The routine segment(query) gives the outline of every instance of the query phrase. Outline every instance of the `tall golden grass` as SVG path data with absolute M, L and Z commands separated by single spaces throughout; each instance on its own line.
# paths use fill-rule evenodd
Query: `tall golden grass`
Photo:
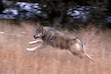
M 27 52 L 26 49 L 28 47 L 32 47 L 27 43 L 31 40 L 34 40 L 32 36 L 33 36 L 34 30 L 34 26 L 29 23 L 23 22 L 21 26 L 11 25 L 12 24 L 7 21 L 4 20 L 0 21 L 0 32 L 4 32 L 4 34 L 0 34 L 0 74 L 110 74 L 111 72 L 111 59 L 110 61 L 111 56 L 110 51 L 111 53 L 111 30 L 108 30 L 103 32 L 98 29 L 94 27 L 89 27 L 85 29 L 81 29 L 80 31 L 74 31 L 73 33 L 78 36 L 79 36 L 81 40 L 82 40 L 86 47 L 86 50 L 89 55 L 92 55 L 92 57 L 95 61 L 94 63 L 86 59 L 79 59 L 78 57 L 74 56 L 69 52 L 66 50 L 62 50 L 50 47 L 49 46 L 43 49 L 37 50 L 33 52 Z

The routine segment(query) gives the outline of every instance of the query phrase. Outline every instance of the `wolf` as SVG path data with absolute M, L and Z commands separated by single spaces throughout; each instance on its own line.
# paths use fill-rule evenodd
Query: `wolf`
M 72 54 L 77 56 L 81 58 L 86 57 L 90 60 L 94 62 L 95 61 L 91 58 L 93 57 L 91 57 L 86 53 L 84 44 L 82 42 L 78 37 L 74 37 L 70 35 L 68 35 L 51 27 L 43 26 L 41 26 L 37 27 L 37 28 L 35 32 L 35 35 L 33 37 L 37 40 L 29 42 L 29 44 L 32 44 L 39 43 L 39 45 L 33 48 L 28 48 L 25 50 L 30 51 L 35 51 L 37 49 L 41 49 L 47 46 L 48 45 L 56 48 L 65 49 L 69 50 Z

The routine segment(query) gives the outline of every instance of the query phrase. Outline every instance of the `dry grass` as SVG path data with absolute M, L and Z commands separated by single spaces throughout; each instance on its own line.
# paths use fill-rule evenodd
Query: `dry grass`
M 32 34 L 33 36 L 34 27 L 32 26 L 28 23 L 22 23 L 22 26 L 18 26 L 10 25 L 9 22 L 5 21 L 0 21 L 0 33 L 1 31 L 5 32 L 4 34 L 0 34 L 0 74 L 110 74 L 111 72 L 111 59 L 110 61 L 111 56 L 110 52 L 111 52 L 111 31 L 109 30 L 105 32 L 101 32 L 101 31 L 93 27 L 90 27 L 86 29 L 82 29 L 81 31 L 75 32 L 82 40 L 85 43 L 87 52 L 94 58 L 95 62 L 95 63 L 92 62 L 86 59 L 80 59 L 74 56 L 69 52 L 65 50 L 61 50 L 57 49 L 57 50 L 51 47 L 47 47 L 43 49 L 35 51 L 36 52 L 27 52 L 25 49 L 28 47 L 32 47 L 28 45 L 28 41 L 33 40 Z

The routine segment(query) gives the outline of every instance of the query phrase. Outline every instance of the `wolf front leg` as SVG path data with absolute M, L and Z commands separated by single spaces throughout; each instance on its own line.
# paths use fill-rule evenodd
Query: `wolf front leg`
M 42 41 L 40 44 L 40 45 L 37 46 L 32 48 L 26 48 L 27 51 L 35 51 L 37 49 L 41 49 L 45 47 L 45 45 Z
M 39 43 L 43 40 L 37 40 L 33 41 L 30 41 L 29 44 L 34 44 Z

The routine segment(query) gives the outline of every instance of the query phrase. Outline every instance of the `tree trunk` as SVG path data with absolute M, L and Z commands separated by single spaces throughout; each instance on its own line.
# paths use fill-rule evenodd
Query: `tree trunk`
M 0 15 L 4 9 L 4 8 L 2 0 L 0 0 Z

